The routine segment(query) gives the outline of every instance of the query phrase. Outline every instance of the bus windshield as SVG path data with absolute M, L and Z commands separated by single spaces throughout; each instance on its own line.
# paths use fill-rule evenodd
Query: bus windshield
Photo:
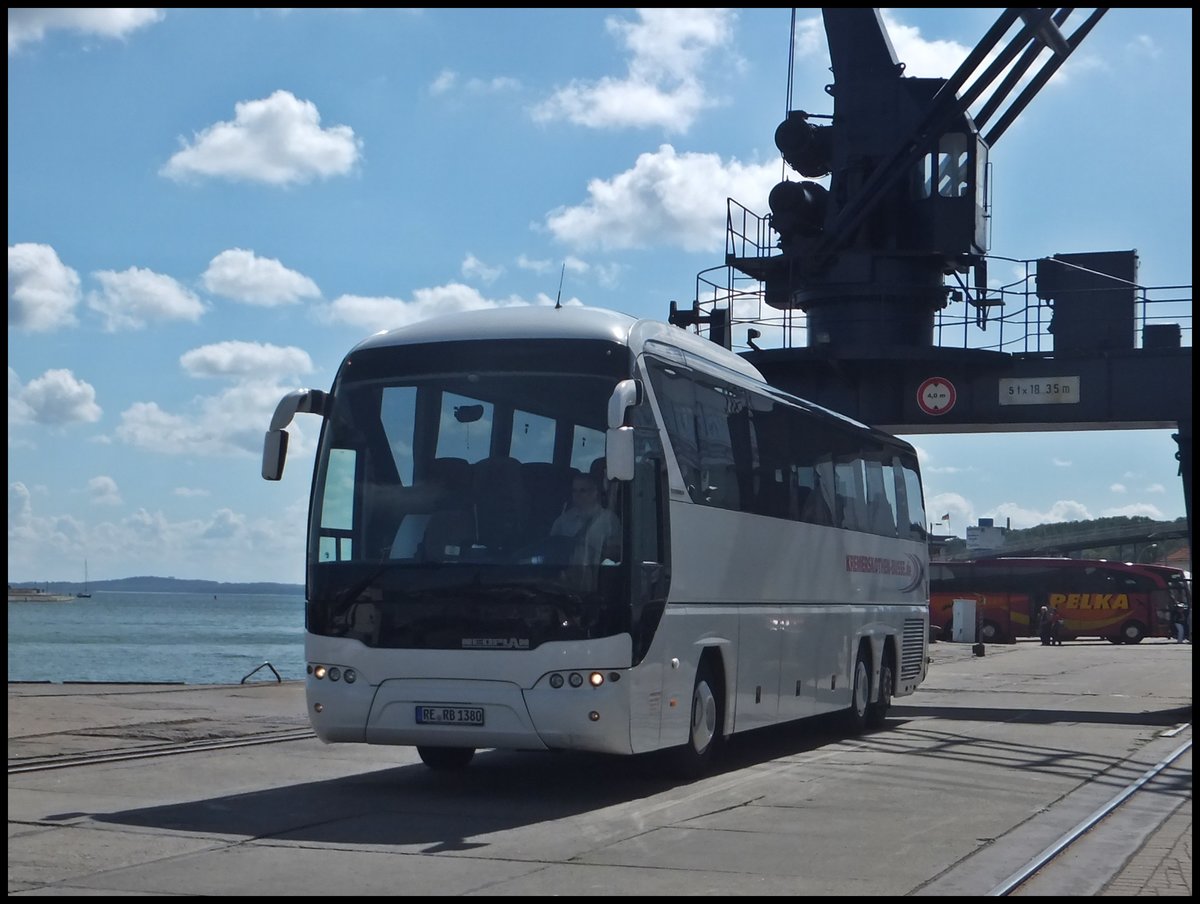
M 606 407 L 616 382 L 630 372 L 627 351 L 597 340 L 525 342 L 477 341 L 361 350 L 347 361 L 334 384 L 332 409 L 319 446 L 310 523 L 308 631 L 319 635 L 352 637 L 374 647 L 449 649 L 531 649 L 546 641 L 607 636 L 629 630 L 628 570 L 623 561 L 624 531 L 620 515 L 622 488 L 604 478 Z

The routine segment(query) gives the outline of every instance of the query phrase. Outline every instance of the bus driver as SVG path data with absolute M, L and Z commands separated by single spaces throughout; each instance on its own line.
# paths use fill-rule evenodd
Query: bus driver
M 569 505 L 555 521 L 550 532 L 551 536 L 576 538 L 569 560 L 570 564 L 596 566 L 603 560 L 620 561 L 620 522 L 616 515 L 600 503 L 600 485 L 592 474 L 579 474 L 574 477 L 572 483 L 572 496 Z

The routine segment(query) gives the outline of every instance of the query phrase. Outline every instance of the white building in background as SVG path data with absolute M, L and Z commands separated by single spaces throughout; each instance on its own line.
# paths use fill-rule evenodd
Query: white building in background
M 992 554 L 1001 550 L 1005 543 L 1005 537 L 1008 529 L 1004 527 L 996 527 L 992 518 L 980 518 L 977 526 L 966 526 L 966 543 L 969 553 L 973 556 L 980 556 Z

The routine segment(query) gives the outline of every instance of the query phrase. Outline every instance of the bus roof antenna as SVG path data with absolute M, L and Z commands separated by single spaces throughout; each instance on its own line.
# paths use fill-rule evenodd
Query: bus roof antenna
M 561 309 L 561 293 L 563 282 L 565 275 L 565 261 L 562 266 L 562 270 L 560 274 L 560 283 L 556 300 L 555 309 Z

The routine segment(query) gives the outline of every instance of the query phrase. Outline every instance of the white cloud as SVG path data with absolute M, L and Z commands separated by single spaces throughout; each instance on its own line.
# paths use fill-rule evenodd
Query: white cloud
M 263 434 L 280 399 L 294 387 L 267 381 L 243 381 L 217 394 L 197 399 L 192 408 L 183 413 L 171 413 L 154 402 L 135 402 L 122 412 L 116 434 L 121 441 L 143 450 L 172 455 L 193 455 L 215 457 L 261 455 Z M 319 426 L 300 419 L 289 428 L 291 452 L 304 453 L 312 448 L 306 444 Z
M 1168 520 L 1161 510 L 1153 504 L 1147 503 L 1134 503 L 1124 506 L 1104 509 L 1098 517 L 1136 517 L 1143 516 L 1158 521 Z
M 223 508 L 214 513 L 211 519 L 202 532 L 202 537 L 208 540 L 228 540 L 244 535 L 246 526 L 246 517 L 227 508 Z
M 177 487 L 172 491 L 173 495 L 185 498 L 204 497 L 211 495 L 210 491 L 206 489 L 186 487 Z
M 1070 500 L 1058 500 L 1046 511 L 1039 511 L 1025 508 L 1015 503 L 1003 503 L 997 506 L 992 516 L 998 525 L 1010 519 L 1012 529 L 1027 529 L 1043 524 L 1090 520 L 1093 518 L 1086 506 L 1081 503 Z
M 452 70 L 442 70 L 437 76 L 431 84 L 429 90 L 431 94 L 435 96 L 447 93 L 454 88 L 458 78 L 457 73 Z
M 28 523 L 32 514 L 32 508 L 31 495 L 24 483 L 17 481 L 9 484 L 8 493 L 8 520 L 10 534 L 15 526 Z
M 334 300 L 320 315 L 329 322 L 355 326 L 374 331 L 397 328 L 438 315 L 457 313 L 465 311 L 528 304 L 516 297 L 501 301 L 485 298 L 477 289 L 458 283 L 451 283 L 446 285 L 415 290 L 411 301 L 388 297 L 369 297 L 345 295 Z
M 1144 34 L 1138 34 L 1130 38 L 1126 51 L 1129 55 L 1136 59 L 1147 60 L 1156 60 L 1162 56 L 1162 50 L 1151 36 Z
M 105 332 L 114 332 L 121 329 L 141 329 L 151 322 L 176 320 L 197 321 L 205 310 L 204 304 L 196 295 L 172 278 L 143 268 L 132 267 L 123 272 L 99 271 L 92 275 L 102 285 L 99 291 L 88 292 L 87 305 L 105 317 Z
M 1115 483 L 1110 485 L 1109 489 L 1111 493 L 1118 494 L 1123 494 L 1127 492 L 1127 487 L 1124 485 L 1119 483 Z
M 254 377 L 258 379 L 266 379 L 310 373 L 313 369 L 311 358 L 303 350 L 293 346 L 283 347 L 268 344 L 239 341 L 227 341 L 192 349 L 181 356 L 180 361 L 183 368 L 189 375 L 199 377 Z
M 265 99 L 239 102 L 235 106 L 235 120 L 210 126 L 199 133 L 167 162 L 160 171 L 165 176 L 180 181 L 195 177 L 210 177 L 286 185 L 350 173 L 361 156 L 362 142 L 347 125 L 321 129 L 319 112 L 313 102 L 300 100 L 288 91 L 278 90 Z
M 276 580 L 296 582 L 303 581 L 304 533 L 293 528 L 306 518 L 307 492 L 299 492 L 294 499 L 281 506 L 277 518 L 255 518 L 223 507 L 204 517 L 175 520 L 162 512 L 141 509 L 119 520 L 98 522 L 86 531 L 83 524 L 68 516 L 47 516 L 36 514 L 28 488 L 18 481 L 9 484 L 9 571 L 48 575 L 64 561 L 76 561 L 85 556 L 92 562 L 92 580 L 98 579 L 96 563 L 103 563 L 100 578 L 143 573 L 147 562 L 163 563 L 163 573 L 183 578 L 212 578 L 212 563 L 219 560 L 224 568 L 221 580 Z
M 27 423 L 33 421 L 33 415 L 31 409 L 21 398 L 23 387 L 16 371 L 10 366 L 8 370 L 8 387 L 7 398 L 9 431 L 9 446 L 13 445 L 15 441 L 11 428 L 16 424 Z
M 270 307 L 297 303 L 304 298 L 320 298 L 320 291 L 314 280 L 285 267 L 279 260 L 257 256 L 252 250 L 230 249 L 222 252 L 212 259 L 202 278 L 204 286 L 209 292 L 237 301 L 259 306 Z
M 96 395 L 94 387 L 84 381 L 77 379 L 71 371 L 66 369 L 51 369 L 16 391 L 16 397 L 27 420 L 48 425 L 65 425 L 75 423 L 99 421 L 103 410 L 95 401 Z M 14 374 L 10 368 L 9 397 L 11 402 L 14 395 Z
M 900 21 L 896 15 L 904 15 L 904 10 L 880 9 L 881 19 L 898 61 L 904 65 L 904 76 L 916 78 L 950 78 L 967 58 L 975 47 L 953 40 L 926 38 L 920 28 Z M 830 57 L 822 17 L 816 16 L 796 22 L 796 59 L 817 59 L 823 63 Z M 1065 82 L 1080 71 L 1101 65 L 1101 61 L 1087 58 L 1087 44 L 1083 51 L 1073 53 L 1070 65 L 1055 71 L 1048 84 Z M 1000 106 L 1001 113 L 1049 58 L 1049 51 L 1043 50 L 1040 58 L 1018 82 L 1016 88 Z M 971 107 L 976 111 L 989 99 L 1012 67 L 1011 63 L 987 85 Z M 998 54 L 994 48 L 979 63 L 967 84 L 972 84 L 995 60 Z M 1015 37 L 1020 24 L 1013 24 L 1007 33 L 1007 37 Z M 1072 26 L 1082 20 L 1077 17 Z
M 123 501 L 116 481 L 108 476 L 101 475 L 90 479 L 88 483 L 89 496 L 93 504 L 104 505 L 120 505 Z
M 48 30 L 64 29 L 107 38 L 121 38 L 138 29 L 162 20 L 165 14 L 160 8 L 8 8 L 8 50 L 11 55 L 20 45 L 42 40 Z
M 973 48 L 955 41 L 945 40 L 930 40 L 922 36 L 919 28 L 901 23 L 886 10 L 880 14 L 899 61 L 905 65 L 904 73 L 905 77 L 926 78 L 946 78 L 953 74 L 967 57 Z M 984 63 L 992 62 L 990 57 Z
M 8 246 L 8 322 L 10 327 L 35 331 L 48 331 L 77 323 L 74 311 L 81 297 L 80 280 L 76 271 L 62 263 L 54 249 L 48 245 L 32 243 L 22 243 Z
M 571 285 L 576 277 L 585 278 L 595 284 L 608 288 L 614 287 L 618 284 L 621 273 L 624 268 L 619 264 L 594 264 L 573 255 L 567 255 L 561 263 L 560 277 L 567 286 Z M 533 269 L 540 273 L 551 268 L 548 261 L 546 267 L 540 269 L 532 266 L 526 266 L 525 269 Z
M 464 96 L 487 97 L 518 91 L 521 87 L 520 81 L 514 78 L 502 76 L 485 79 L 476 77 L 463 79 L 456 70 L 442 69 L 430 84 L 428 90 L 430 95 L 436 97 Z
M 702 110 L 715 104 L 712 90 L 700 77 L 712 71 L 711 56 L 727 45 L 737 15 L 732 9 L 638 9 L 639 21 L 607 19 L 606 28 L 620 39 L 631 56 L 624 78 L 606 77 L 592 82 L 577 80 L 560 89 L 530 112 L 536 121 L 563 120 L 592 128 L 661 127 L 671 132 L 686 132 Z
M 528 270 L 537 273 L 545 273 L 550 271 L 554 266 L 552 262 L 548 260 L 537 260 L 529 258 L 523 254 L 518 256 L 516 263 L 518 267 L 523 270 Z
M 504 267 L 489 267 L 472 254 L 468 253 L 461 266 L 461 271 L 464 278 L 474 278 L 489 284 L 493 282 L 504 273 Z
M 691 251 L 712 252 L 724 248 L 726 221 L 726 198 L 736 198 L 750 210 L 766 210 L 769 191 L 779 181 L 780 165 L 777 160 L 764 164 L 743 164 L 735 160 L 725 163 L 717 154 L 679 153 L 666 143 L 655 152 L 641 154 L 632 168 L 608 180 L 594 179 L 588 185 L 589 200 L 578 206 L 560 208 L 546 215 L 546 226 L 557 239 L 572 246 L 587 246 L 606 250 L 669 246 Z
M 969 501 L 961 495 L 956 493 L 941 493 L 925 499 L 927 520 L 934 522 L 934 528 L 943 530 L 948 529 L 957 533 L 961 534 L 966 525 L 971 523 L 972 507 Z M 948 523 L 940 521 L 941 515 L 949 512 L 951 517 Z

